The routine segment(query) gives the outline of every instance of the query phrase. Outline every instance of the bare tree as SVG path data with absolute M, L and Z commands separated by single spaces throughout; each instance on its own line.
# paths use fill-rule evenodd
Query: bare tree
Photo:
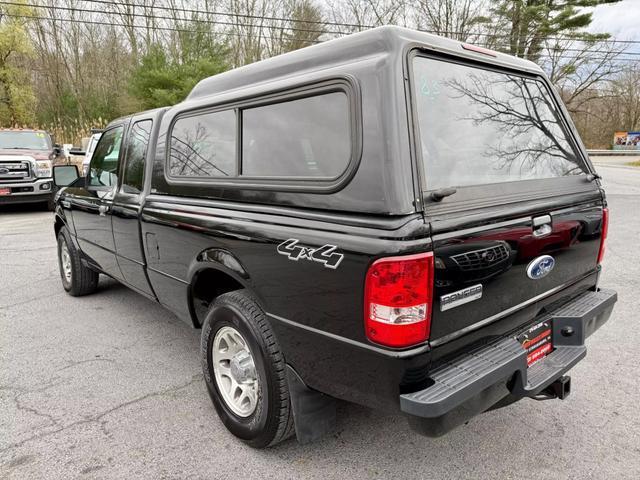
M 327 2 L 331 17 L 333 22 L 341 24 L 340 29 L 341 33 L 350 33 L 365 30 L 374 27 L 384 25 L 399 25 L 406 26 L 409 24 L 407 14 L 407 3 L 403 0 L 331 0 Z
M 462 79 L 454 79 L 446 83 L 458 96 L 474 107 L 471 114 L 463 119 L 472 120 L 475 125 L 492 124 L 508 141 L 496 143 L 485 152 L 485 156 L 491 159 L 498 169 L 531 172 L 539 170 L 553 171 L 559 176 L 570 174 L 580 170 L 575 153 L 563 134 L 562 120 L 550 97 L 540 82 L 516 75 L 500 75 L 479 70 Z
M 612 87 L 613 91 L 619 99 L 619 108 L 616 109 L 619 115 L 618 125 L 628 130 L 640 130 L 640 66 L 636 63 L 625 69 L 612 83 Z
M 567 107 L 572 112 L 577 112 L 588 102 L 601 96 L 597 88 L 614 78 L 624 70 L 624 64 L 616 59 L 625 51 L 625 47 L 619 47 L 614 44 L 597 40 L 591 41 L 576 41 L 555 39 L 545 42 L 544 53 L 540 64 L 546 69 L 551 81 L 558 88 Z
M 473 38 L 485 28 L 487 22 L 485 17 L 486 5 L 484 0 L 419 0 L 416 5 L 416 24 L 417 28 L 461 41 L 466 42 Z

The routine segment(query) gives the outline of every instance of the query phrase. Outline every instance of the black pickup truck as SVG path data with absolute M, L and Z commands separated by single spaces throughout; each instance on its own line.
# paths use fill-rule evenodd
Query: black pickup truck
M 586 356 L 585 339 L 606 322 L 618 297 L 598 284 L 609 217 L 604 192 L 564 106 L 540 68 L 531 62 L 439 37 L 394 27 L 382 27 L 279 56 L 202 80 L 181 104 L 117 119 L 103 132 L 86 177 L 79 178 L 75 167 L 55 167 L 57 185 L 69 185 L 58 193 L 55 226 L 63 287 L 73 296 L 93 293 L 103 273 L 164 306 L 202 332 L 201 355 L 205 381 L 220 418 L 231 432 L 256 448 L 275 444 L 295 432 L 300 442 L 310 441 L 329 431 L 335 420 L 335 398 L 406 415 L 412 428 L 431 436 L 441 435 L 478 414 L 523 399 L 565 398 L 571 390 L 567 371 Z

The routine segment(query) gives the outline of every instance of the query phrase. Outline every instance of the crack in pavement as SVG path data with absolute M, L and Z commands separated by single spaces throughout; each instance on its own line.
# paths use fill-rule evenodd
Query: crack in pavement
M 60 273 L 57 268 L 45 276 L 41 276 L 36 280 L 31 281 L 24 283 L 19 284 L 11 282 L 9 286 L 12 290 L 20 291 L 26 287 L 32 287 L 41 283 L 49 282 L 50 280 L 59 278 Z
M 65 426 L 37 434 L 0 449 L 0 453 L 2 453 L 18 448 L 29 442 L 47 437 L 61 432 L 77 426 L 94 423 L 98 423 L 101 430 L 108 436 L 110 433 L 106 428 L 106 422 L 103 418 L 119 410 L 154 397 L 159 397 L 175 393 L 192 385 L 203 378 L 202 374 L 192 375 L 192 379 L 187 383 L 158 391 L 149 393 L 144 395 L 117 405 L 93 417 L 73 422 Z
M 46 413 L 40 411 L 33 407 L 27 406 L 21 403 L 20 397 L 30 392 L 25 392 L 15 395 L 13 398 L 14 403 L 15 403 L 18 410 L 26 412 L 31 413 L 39 417 L 47 419 L 49 422 L 51 424 L 42 428 L 46 428 L 49 426 L 53 426 L 58 425 L 58 420 L 53 415 Z
M 0 306 L 0 310 L 6 310 L 10 308 L 23 305 L 44 299 L 53 297 L 58 296 L 62 296 L 64 292 L 59 292 L 52 294 L 29 299 L 24 301 L 13 303 L 8 304 Z
M 88 363 L 95 362 L 103 362 L 116 363 L 115 360 L 107 358 L 91 358 L 93 359 L 89 359 L 77 361 L 73 361 L 69 362 L 69 364 L 54 371 L 57 372 L 63 371 L 76 366 Z
M 29 252 L 47 250 L 52 250 L 56 248 L 56 246 L 52 246 L 48 245 L 49 246 L 41 246 L 32 248 L 28 248 L 12 249 L 14 248 L 6 249 L 0 248 L 0 252 Z

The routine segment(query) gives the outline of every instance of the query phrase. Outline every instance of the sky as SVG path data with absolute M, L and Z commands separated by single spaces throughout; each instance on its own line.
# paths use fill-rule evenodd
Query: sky
M 589 28 L 591 32 L 598 33 L 605 32 L 611 34 L 611 37 L 620 40 L 635 40 L 640 41 L 640 0 L 623 0 L 617 3 L 596 6 L 593 10 L 593 21 Z M 628 51 L 640 51 L 640 44 L 634 44 Z

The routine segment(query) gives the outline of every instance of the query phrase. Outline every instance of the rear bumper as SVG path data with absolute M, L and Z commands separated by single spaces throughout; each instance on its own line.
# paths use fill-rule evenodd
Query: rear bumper
M 609 290 L 585 293 L 537 321 L 552 320 L 552 331 L 554 351 L 537 363 L 527 369 L 526 352 L 514 337 L 502 338 L 444 363 L 430 373 L 431 385 L 420 391 L 400 395 L 401 410 L 410 415 L 411 426 L 428 436 L 439 436 L 492 407 L 509 395 L 514 399 L 536 396 L 586 356 L 585 339 L 603 325 L 609 318 L 617 298 L 617 292 Z

